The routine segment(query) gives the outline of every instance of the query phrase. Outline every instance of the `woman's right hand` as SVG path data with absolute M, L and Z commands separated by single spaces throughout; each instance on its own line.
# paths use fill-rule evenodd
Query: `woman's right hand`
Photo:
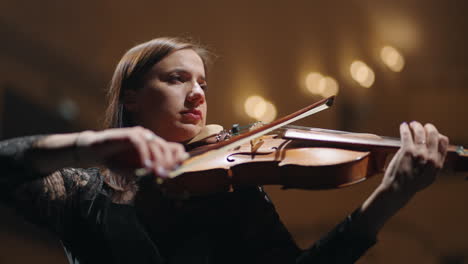
M 182 163 L 182 161 L 189 157 L 182 144 L 170 142 L 166 141 L 149 130 L 145 128 L 137 126 L 138 127 L 108 129 L 101 131 L 86 131 L 79 133 L 75 141 L 76 151 L 76 158 L 83 166 L 91 166 L 99 164 L 104 165 L 115 172 L 127 176 L 135 176 L 135 170 L 139 168 L 145 168 L 153 172 L 158 177 L 166 178 L 169 172 Z

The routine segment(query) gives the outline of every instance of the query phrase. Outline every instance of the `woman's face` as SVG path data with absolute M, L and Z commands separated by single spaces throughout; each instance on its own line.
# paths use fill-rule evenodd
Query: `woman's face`
M 198 134 L 205 125 L 206 121 L 207 107 L 205 96 L 205 91 L 207 87 L 204 64 L 199 55 L 193 49 L 183 49 L 172 53 L 153 66 L 145 76 L 142 88 L 136 91 L 133 110 L 136 123 L 145 127 L 151 130 L 159 136 L 169 141 L 182 142 L 189 140 Z

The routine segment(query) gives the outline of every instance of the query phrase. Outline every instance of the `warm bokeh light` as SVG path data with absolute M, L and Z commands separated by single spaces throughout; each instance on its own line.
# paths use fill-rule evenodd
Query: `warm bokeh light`
M 271 102 L 267 101 L 262 97 L 257 95 L 254 95 L 247 98 L 244 105 L 244 108 L 247 115 L 259 121 L 263 122 L 268 123 L 274 120 L 277 115 L 277 111 L 275 106 Z
M 270 102 L 266 102 L 265 104 L 266 108 L 263 116 L 257 119 L 265 123 L 269 123 L 275 120 L 277 113 L 276 107 L 271 103 Z
M 393 47 L 389 46 L 384 46 L 386 47 L 383 47 L 380 54 L 381 58 L 385 65 L 389 67 L 392 71 L 399 72 L 403 69 L 405 62 L 403 57 L 400 52 Z
M 255 110 L 259 104 L 264 104 L 264 100 L 265 101 L 262 97 L 257 95 L 254 95 L 247 98 L 244 104 L 244 109 L 248 116 L 255 118 L 255 113 L 254 115 Z
M 333 78 L 328 76 L 323 76 L 322 74 L 315 72 L 310 72 L 306 77 L 306 84 L 307 90 L 311 93 L 315 95 L 319 95 L 323 97 L 327 97 L 338 94 L 338 85 L 337 81 Z
M 326 97 L 328 97 L 339 94 L 338 93 L 338 84 L 336 80 L 334 78 L 330 77 L 327 76 L 327 77 L 322 78 L 319 85 L 321 93 L 321 96 L 325 98 Z
M 363 62 L 361 61 L 355 61 L 351 64 L 350 69 L 350 71 L 352 78 L 362 86 L 366 88 L 367 88 L 371 87 L 375 80 L 375 75 L 372 69 Z
M 320 82 L 323 78 L 323 75 L 319 73 L 315 72 L 310 72 L 306 77 L 306 81 L 305 79 L 306 85 L 306 87 L 309 92 L 316 95 L 321 94 L 320 89 Z
M 251 117 L 256 118 L 254 119 L 259 119 L 263 116 L 264 116 L 267 109 L 267 105 L 266 101 L 262 100 L 264 101 L 260 101 L 254 106 Z

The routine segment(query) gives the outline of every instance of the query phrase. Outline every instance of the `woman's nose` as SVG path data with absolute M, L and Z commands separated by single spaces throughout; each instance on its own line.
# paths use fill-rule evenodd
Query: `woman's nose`
M 204 91 L 201 87 L 200 84 L 197 83 L 193 85 L 192 88 L 187 96 L 187 101 L 196 107 L 197 106 L 203 103 L 205 99 Z

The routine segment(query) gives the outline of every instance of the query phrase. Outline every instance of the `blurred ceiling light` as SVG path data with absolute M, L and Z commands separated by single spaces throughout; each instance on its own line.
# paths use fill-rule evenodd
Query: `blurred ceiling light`
M 276 107 L 271 103 L 270 102 L 266 102 L 266 108 L 264 113 L 265 114 L 258 118 L 258 120 L 263 122 L 265 123 L 269 123 L 275 120 L 277 113 Z
M 263 116 L 265 115 L 267 108 L 267 102 L 265 101 L 259 101 L 254 107 L 252 113 L 252 117 L 253 117 L 258 120 L 259 119 Z
M 351 65 L 350 67 L 350 71 L 352 78 L 362 86 L 366 88 L 367 88 L 371 87 L 375 80 L 375 75 L 372 69 L 365 64 L 364 62 L 360 61 L 354 61 Z
M 305 79 L 307 89 L 310 93 L 315 94 L 317 95 L 321 93 L 320 90 L 320 82 L 323 78 L 322 74 L 315 72 L 310 72 L 306 77 L 306 81 Z
M 387 46 L 383 47 L 380 54 L 381 58 L 385 65 L 387 65 L 392 71 L 399 72 L 403 69 L 405 62 L 403 57 L 400 52 L 394 48 L 390 46 Z
M 248 116 L 255 118 L 254 111 L 254 110 L 258 104 L 260 104 L 264 103 L 264 99 L 260 96 L 255 95 L 247 98 L 244 104 L 244 109 Z
M 263 122 L 268 123 L 272 121 L 276 118 L 277 112 L 276 107 L 270 102 L 266 101 L 263 97 L 256 95 L 247 98 L 244 105 L 244 108 L 247 115 L 259 121 Z
M 323 76 L 322 74 L 315 72 L 310 72 L 306 77 L 306 86 L 308 91 L 315 95 L 319 95 L 323 97 L 327 97 L 338 94 L 338 84 L 336 80 L 331 77 L 327 76 Z
M 328 77 L 325 77 L 320 80 L 321 96 L 325 98 L 328 97 L 339 94 L 338 93 L 338 84 L 336 80 L 334 78 L 330 77 L 326 76 Z

